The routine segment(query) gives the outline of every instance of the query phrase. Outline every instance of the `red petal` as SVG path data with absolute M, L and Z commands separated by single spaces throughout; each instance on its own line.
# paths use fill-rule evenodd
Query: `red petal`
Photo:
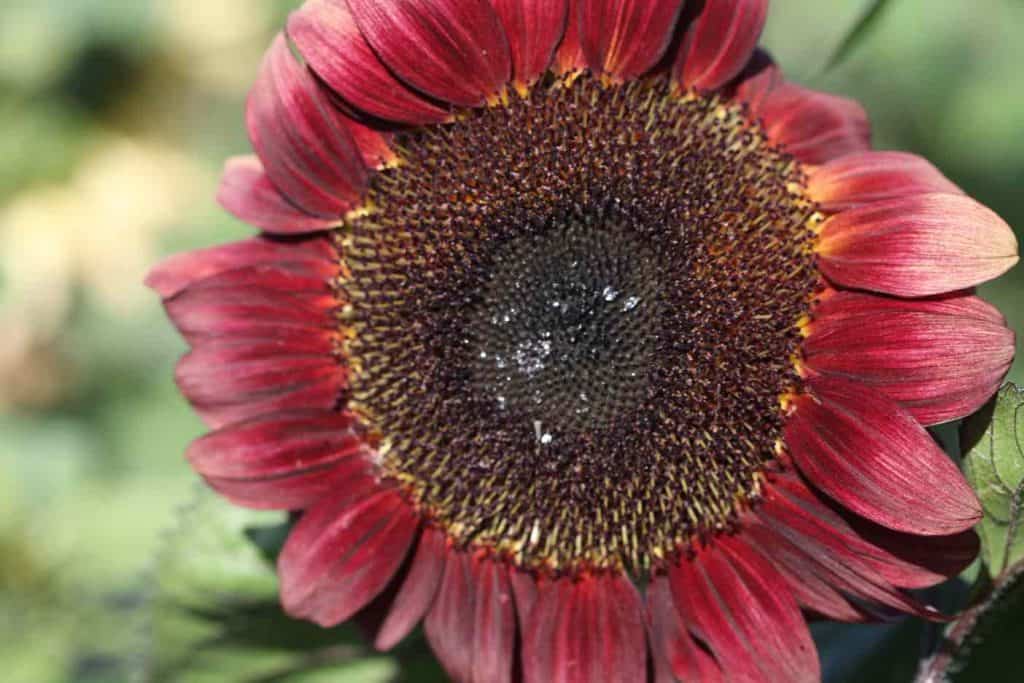
M 391 146 L 392 135 L 375 129 L 356 120 L 346 114 L 338 118 L 348 131 L 361 154 L 364 164 L 369 168 L 378 170 L 394 163 L 399 159 Z M 341 107 L 345 105 L 341 103 L 336 105 Z
M 449 551 L 440 593 L 426 620 L 426 634 L 439 659 L 454 680 L 469 683 L 508 683 L 512 676 L 513 648 L 515 640 L 515 618 L 512 591 L 505 566 L 497 561 L 453 550 Z
M 1007 271 L 1018 261 L 1018 246 L 1013 231 L 998 215 L 970 198 L 948 194 L 925 194 L 878 202 L 833 216 L 824 223 L 817 249 L 821 270 L 830 280 L 846 287 L 864 289 L 907 297 L 921 297 L 965 289 L 995 278 Z
M 299 509 L 307 507 L 335 489 L 343 479 L 350 479 L 368 468 L 367 448 L 356 431 L 353 418 L 346 414 L 309 412 L 276 414 L 225 427 L 193 442 L 186 455 L 194 468 L 216 489 L 238 504 L 250 507 L 276 509 Z
M 850 154 L 809 170 L 808 193 L 826 212 L 835 213 L 878 201 L 926 193 L 941 193 L 962 194 L 961 190 L 926 160 L 916 155 L 898 152 L 869 151 Z
M 769 94 L 784 83 L 782 71 L 774 62 L 769 54 L 763 50 L 756 49 L 750 61 L 739 76 L 734 97 L 738 101 L 747 105 L 750 118 L 755 120 L 760 118 L 762 109 Z
M 580 40 L 580 0 L 567 0 L 567 20 L 564 35 L 556 51 L 554 59 L 554 70 L 560 74 L 573 73 L 581 71 L 587 66 L 586 60 Z
M 581 44 L 589 66 L 596 74 L 607 74 L 621 81 L 637 78 L 656 65 L 670 43 L 682 6 L 682 0 L 590 0 L 579 4 L 579 13 Z
M 426 614 L 432 605 L 440 585 L 447 553 L 445 534 L 432 529 L 426 529 L 421 535 L 416 553 L 409 572 L 392 604 L 391 608 L 376 636 L 374 644 L 377 649 L 383 651 L 389 650 L 408 635 Z
M 291 344 L 272 341 L 234 342 L 217 340 L 199 345 L 184 357 L 177 366 L 176 379 L 178 386 L 207 424 L 214 428 L 244 419 L 282 410 L 297 410 L 312 409 L 328 411 L 335 407 L 346 382 L 346 372 L 333 353 L 332 345 L 322 338 L 312 337 L 322 347 L 314 351 L 293 348 Z
M 770 140 L 801 161 L 808 164 L 821 164 L 844 155 L 870 149 L 870 125 L 866 113 L 861 105 L 852 100 L 807 89 L 792 83 L 782 83 L 767 93 L 760 105 L 758 112 Z
M 646 645 L 642 603 L 639 594 L 628 577 L 620 574 L 583 577 L 578 580 L 563 578 L 544 586 L 528 619 L 530 626 L 523 635 L 523 655 L 524 679 L 525 683 L 614 683 L 646 680 Z
M 375 54 L 357 27 L 345 0 L 307 0 L 304 4 L 288 18 L 287 32 L 311 67 L 327 84 L 353 106 L 366 113 L 382 119 L 418 125 L 441 122 L 449 116 L 445 110 L 423 99 L 395 78 Z
M 711 656 L 695 643 L 682 620 L 673 601 L 668 578 L 663 576 L 653 576 L 647 587 L 646 600 L 651 629 L 651 639 L 654 663 L 657 673 L 655 679 L 656 683 L 680 681 L 700 681 L 706 683 L 713 683 L 724 680 L 723 673 Z
M 510 79 L 511 65 L 508 42 L 498 16 L 487 0 L 347 0 L 352 15 L 366 39 L 387 66 L 403 80 L 424 93 L 451 103 L 468 107 L 482 105 L 487 98 L 498 94 Z
M 957 295 L 940 299 L 907 301 L 852 292 L 837 292 L 827 297 L 816 307 L 803 348 L 805 365 L 813 372 L 845 377 L 880 390 L 903 406 L 922 424 L 935 424 L 972 414 L 998 389 L 1013 360 L 1015 340 L 1003 317 L 995 308 L 974 296 Z
M 738 76 L 751 59 L 767 18 L 768 0 L 716 0 L 705 4 L 700 14 L 686 30 L 674 67 L 675 76 L 683 87 L 706 91 L 718 90 Z
M 303 240 L 282 240 L 261 236 L 213 247 L 186 252 L 169 257 L 151 270 L 146 279 L 145 284 L 156 291 L 162 298 L 169 298 L 195 282 L 231 270 L 250 266 L 289 262 L 301 263 L 313 267 L 324 266 L 326 277 L 332 277 L 336 271 L 337 256 L 328 239 L 314 238 Z
M 240 219 L 267 232 L 277 234 L 296 234 L 324 230 L 340 224 L 340 217 L 323 218 L 306 213 L 284 197 L 267 176 L 262 164 L 256 156 L 237 156 L 229 159 L 226 163 L 217 197 L 218 202 L 228 211 Z
M 957 576 L 969 566 L 978 555 L 980 544 L 979 536 L 972 530 L 945 536 L 923 536 L 900 533 L 851 514 L 847 514 L 844 518 L 854 532 L 871 544 L 882 550 L 886 557 L 876 571 L 895 586 L 912 589 L 928 587 Z
M 509 572 L 509 578 L 513 591 L 520 630 L 524 632 L 528 624 L 528 617 L 538 597 L 540 588 L 538 583 L 541 579 L 529 573 L 512 568 Z
M 748 522 L 744 537 L 772 558 L 781 573 L 786 576 L 797 599 L 805 606 L 831 618 L 847 621 L 862 621 L 872 605 L 880 605 L 924 617 L 935 618 L 937 613 L 903 592 L 900 588 L 919 588 L 938 584 L 971 562 L 969 557 L 948 575 L 933 572 L 934 557 L 926 564 L 912 563 L 867 538 L 814 494 L 798 478 L 787 475 L 773 481 L 756 513 L 760 522 Z M 954 549 L 964 546 L 959 538 L 944 536 L 932 540 L 951 542 Z M 885 530 L 894 537 L 921 539 L 913 537 Z M 846 599 L 850 595 L 859 602 L 856 608 Z
M 565 33 L 555 52 L 555 58 L 551 69 L 558 74 L 571 74 L 580 72 L 587 68 L 587 58 L 583 52 L 583 47 L 580 43 L 580 0 L 566 0 L 567 10 L 565 24 Z
M 451 678 L 459 683 L 473 683 L 473 649 L 476 606 L 476 589 L 471 557 L 465 552 L 448 549 L 441 585 L 436 599 L 425 620 L 425 634 L 433 650 Z
M 346 620 L 367 604 L 383 590 L 404 560 L 417 530 L 418 517 L 395 491 L 378 488 L 372 481 L 352 490 L 359 493 L 327 497 L 305 513 L 288 537 L 279 559 L 278 566 L 281 583 L 281 598 L 286 611 L 292 616 L 311 620 L 323 626 L 332 626 Z
M 795 412 L 789 419 L 784 432 L 789 452 L 801 470 L 815 486 L 849 509 L 891 529 L 925 535 L 953 534 L 969 528 L 981 518 L 981 509 L 976 497 L 957 468 L 909 413 L 877 392 L 847 381 L 831 377 L 811 377 L 810 383 L 813 394 L 794 398 Z
M 476 590 L 474 622 L 473 663 L 473 681 L 480 683 L 510 683 L 512 676 L 512 657 L 516 634 L 516 625 L 513 595 L 505 565 L 489 559 L 477 559 L 472 562 L 473 578 Z
M 193 345 L 214 338 L 226 338 L 233 341 L 252 340 L 276 340 L 307 349 L 312 337 L 329 338 L 335 334 L 336 322 L 331 312 L 337 303 L 325 280 L 306 272 L 301 263 L 284 263 L 276 266 L 256 266 L 224 272 L 196 283 L 164 302 L 168 315 L 188 342 Z
M 368 175 L 360 153 L 347 129 L 339 120 L 342 115 L 334 107 L 321 87 L 307 70 L 295 60 L 284 37 L 279 35 L 266 55 L 257 81 L 250 94 L 247 109 L 247 121 L 250 138 L 271 182 L 293 203 L 307 212 L 322 218 L 341 216 L 356 205 L 367 182 Z
M 504 27 L 510 45 L 514 83 L 521 88 L 529 87 L 547 70 L 555 50 L 565 31 L 568 15 L 568 0 L 492 0 Z
M 737 680 L 807 682 L 820 680 L 820 668 L 816 651 L 806 624 L 782 576 L 768 560 L 739 539 L 720 537 L 713 548 L 700 552 L 694 560 L 683 560 L 668 572 L 675 603 L 692 631 L 707 643 L 724 671 Z

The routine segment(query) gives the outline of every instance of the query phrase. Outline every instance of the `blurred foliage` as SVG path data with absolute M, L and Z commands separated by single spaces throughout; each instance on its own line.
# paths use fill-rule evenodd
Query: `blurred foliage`
M 194 500 L 178 512 L 176 524 L 152 562 L 144 580 L 145 592 L 139 605 L 127 615 L 134 634 L 115 659 L 121 672 L 133 679 L 162 683 L 217 683 L 228 680 L 249 683 L 313 683 L 320 680 L 341 683 L 439 683 L 445 678 L 421 636 L 413 636 L 387 655 L 375 652 L 353 622 L 329 629 L 286 617 L 279 603 L 274 565 L 289 526 L 281 513 L 257 512 L 234 507 L 205 488 L 197 486 Z
M 879 25 L 885 9 L 892 4 L 892 0 L 872 0 L 859 19 L 848 32 L 834 51 L 825 66 L 825 72 L 838 66 L 869 37 L 872 30 Z
M 316 676 L 330 670 L 335 682 L 382 683 L 393 679 L 397 668 L 393 659 L 374 654 L 362 642 L 354 626 L 324 630 L 312 624 L 287 618 L 279 605 L 273 562 L 252 539 L 272 542 L 267 551 L 272 555 L 274 542 L 280 540 L 281 513 L 254 512 L 233 507 L 204 488 L 199 490 L 193 503 L 180 512 L 176 526 L 157 555 L 145 582 L 147 593 L 139 609 L 138 679 L 157 682 L 281 681 L 291 683 L 314 681 Z
M 243 237 L 250 231 L 218 209 L 212 200 L 222 159 L 248 150 L 243 122 L 244 99 L 264 49 L 297 0 L 6 0 L 0 4 L 0 319 L 6 337 L 0 349 L 0 654 L 6 682 L 120 681 L 131 672 L 124 648 L 145 642 L 137 616 L 155 596 L 168 597 L 158 571 L 144 580 L 139 570 L 153 559 L 176 505 L 190 498 L 194 480 L 180 454 L 203 429 L 172 385 L 173 364 L 184 349 L 153 296 L 140 285 L 145 270 L 163 254 Z M 859 99 L 873 116 L 878 146 L 919 152 L 1020 230 L 1024 225 L 1024 135 L 1023 41 L 1024 3 L 1014 0 L 935 4 L 932 0 L 893 0 L 847 50 L 840 45 L 873 4 L 865 0 L 773 0 L 765 42 L 790 75 L 811 85 Z M 819 633 L 830 681 L 889 680 L 850 653 L 857 649 L 878 655 L 885 670 L 912 675 L 901 655 L 929 634 L 928 627 L 902 623 L 873 627 L 838 627 L 838 646 Z M 236 632 L 233 609 L 271 610 L 272 578 L 263 557 L 249 554 L 226 567 L 252 577 L 243 601 L 195 603 L 179 616 L 182 640 L 251 637 Z M 981 290 L 1019 331 L 1024 321 L 1024 272 L 1020 269 Z M 366 677 L 392 670 L 411 681 L 438 680 L 436 667 L 424 669 L 370 657 Z M 252 521 L 240 516 L 198 540 L 207 550 Z M 275 654 L 261 673 L 294 661 L 293 654 Z M 221 654 L 206 651 L 198 660 L 215 671 Z M 832 54 L 844 56 L 835 69 L 824 70 Z M 1024 381 L 1024 366 L 1016 364 L 1010 378 Z M 153 628 L 178 628 L 170 617 Z

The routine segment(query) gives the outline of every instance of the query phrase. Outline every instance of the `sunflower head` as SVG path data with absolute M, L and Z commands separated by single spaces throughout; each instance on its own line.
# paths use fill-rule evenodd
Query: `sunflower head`
M 1017 262 L 1017 245 L 1008 227 L 918 156 L 871 151 L 866 114 L 855 102 L 790 84 L 756 44 L 768 8 L 765 0 L 307 0 L 271 47 L 249 100 L 247 122 L 256 155 L 229 161 L 219 197 L 226 208 L 264 231 L 250 240 L 171 258 L 149 277 L 192 349 L 179 368 L 180 387 L 215 430 L 191 446 L 188 459 L 213 487 L 241 505 L 301 511 L 280 559 L 283 602 L 291 614 L 329 625 L 349 619 L 380 595 L 387 615 L 373 636 L 378 647 L 391 647 L 424 618 L 427 637 L 457 681 L 642 681 L 650 664 L 666 680 L 814 681 L 819 668 L 801 610 L 854 622 L 892 611 L 936 615 L 907 592 L 953 575 L 975 555 L 978 500 L 923 427 L 964 416 L 990 397 L 1013 360 L 1013 338 L 1000 314 L 969 291 Z

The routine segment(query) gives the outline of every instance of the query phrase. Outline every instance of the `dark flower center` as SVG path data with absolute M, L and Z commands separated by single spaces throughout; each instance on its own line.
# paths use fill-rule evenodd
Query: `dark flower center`
M 557 437 L 608 427 L 644 399 L 660 330 L 662 266 L 648 247 L 635 239 L 629 227 L 596 221 L 536 228 L 515 239 L 497 253 L 489 282 L 468 321 L 466 346 L 478 351 L 469 366 L 477 394 L 490 397 L 501 422 L 511 410 L 533 424 L 541 445 L 550 445 Z
M 365 213 L 350 219 L 339 237 L 347 274 L 339 285 L 352 379 L 346 400 L 379 439 L 383 475 L 399 482 L 413 503 L 462 545 L 486 548 L 521 566 L 561 571 L 616 567 L 640 572 L 697 537 L 726 528 L 741 507 L 756 501 L 761 474 L 781 436 L 780 396 L 799 384 L 792 362 L 801 342 L 797 322 L 807 311 L 817 278 L 811 253 L 813 207 L 800 195 L 804 180 L 797 162 L 767 144 L 760 127 L 748 123 L 739 107 L 711 98 L 677 96 L 662 79 L 607 87 L 585 76 L 568 85 L 559 82 L 501 107 L 465 112 L 455 123 L 418 130 L 398 140 L 402 165 L 375 177 Z

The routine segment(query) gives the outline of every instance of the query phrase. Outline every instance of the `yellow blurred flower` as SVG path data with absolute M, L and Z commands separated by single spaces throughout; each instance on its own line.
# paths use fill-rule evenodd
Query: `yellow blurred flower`
M 157 143 L 113 137 L 98 140 L 95 149 L 66 185 L 33 190 L 16 197 L 10 205 L 0 211 L 0 270 L 3 286 L 0 290 L 0 328 L 5 329 L 5 344 L 0 346 L 0 406 L 13 403 L 43 404 L 54 398 L 58 360 L 52 351 L 72 308 L 76 287 L 81 286 L 94 301 L 116 316 L 129 317 L 148 301 L 148 294 L 140 284 L 148 265 L 157 257 L 157 238 L 162 231 L 182 221 L 195 203 L 205 197 L 215 182 L 206 169 L 183 154 Z

